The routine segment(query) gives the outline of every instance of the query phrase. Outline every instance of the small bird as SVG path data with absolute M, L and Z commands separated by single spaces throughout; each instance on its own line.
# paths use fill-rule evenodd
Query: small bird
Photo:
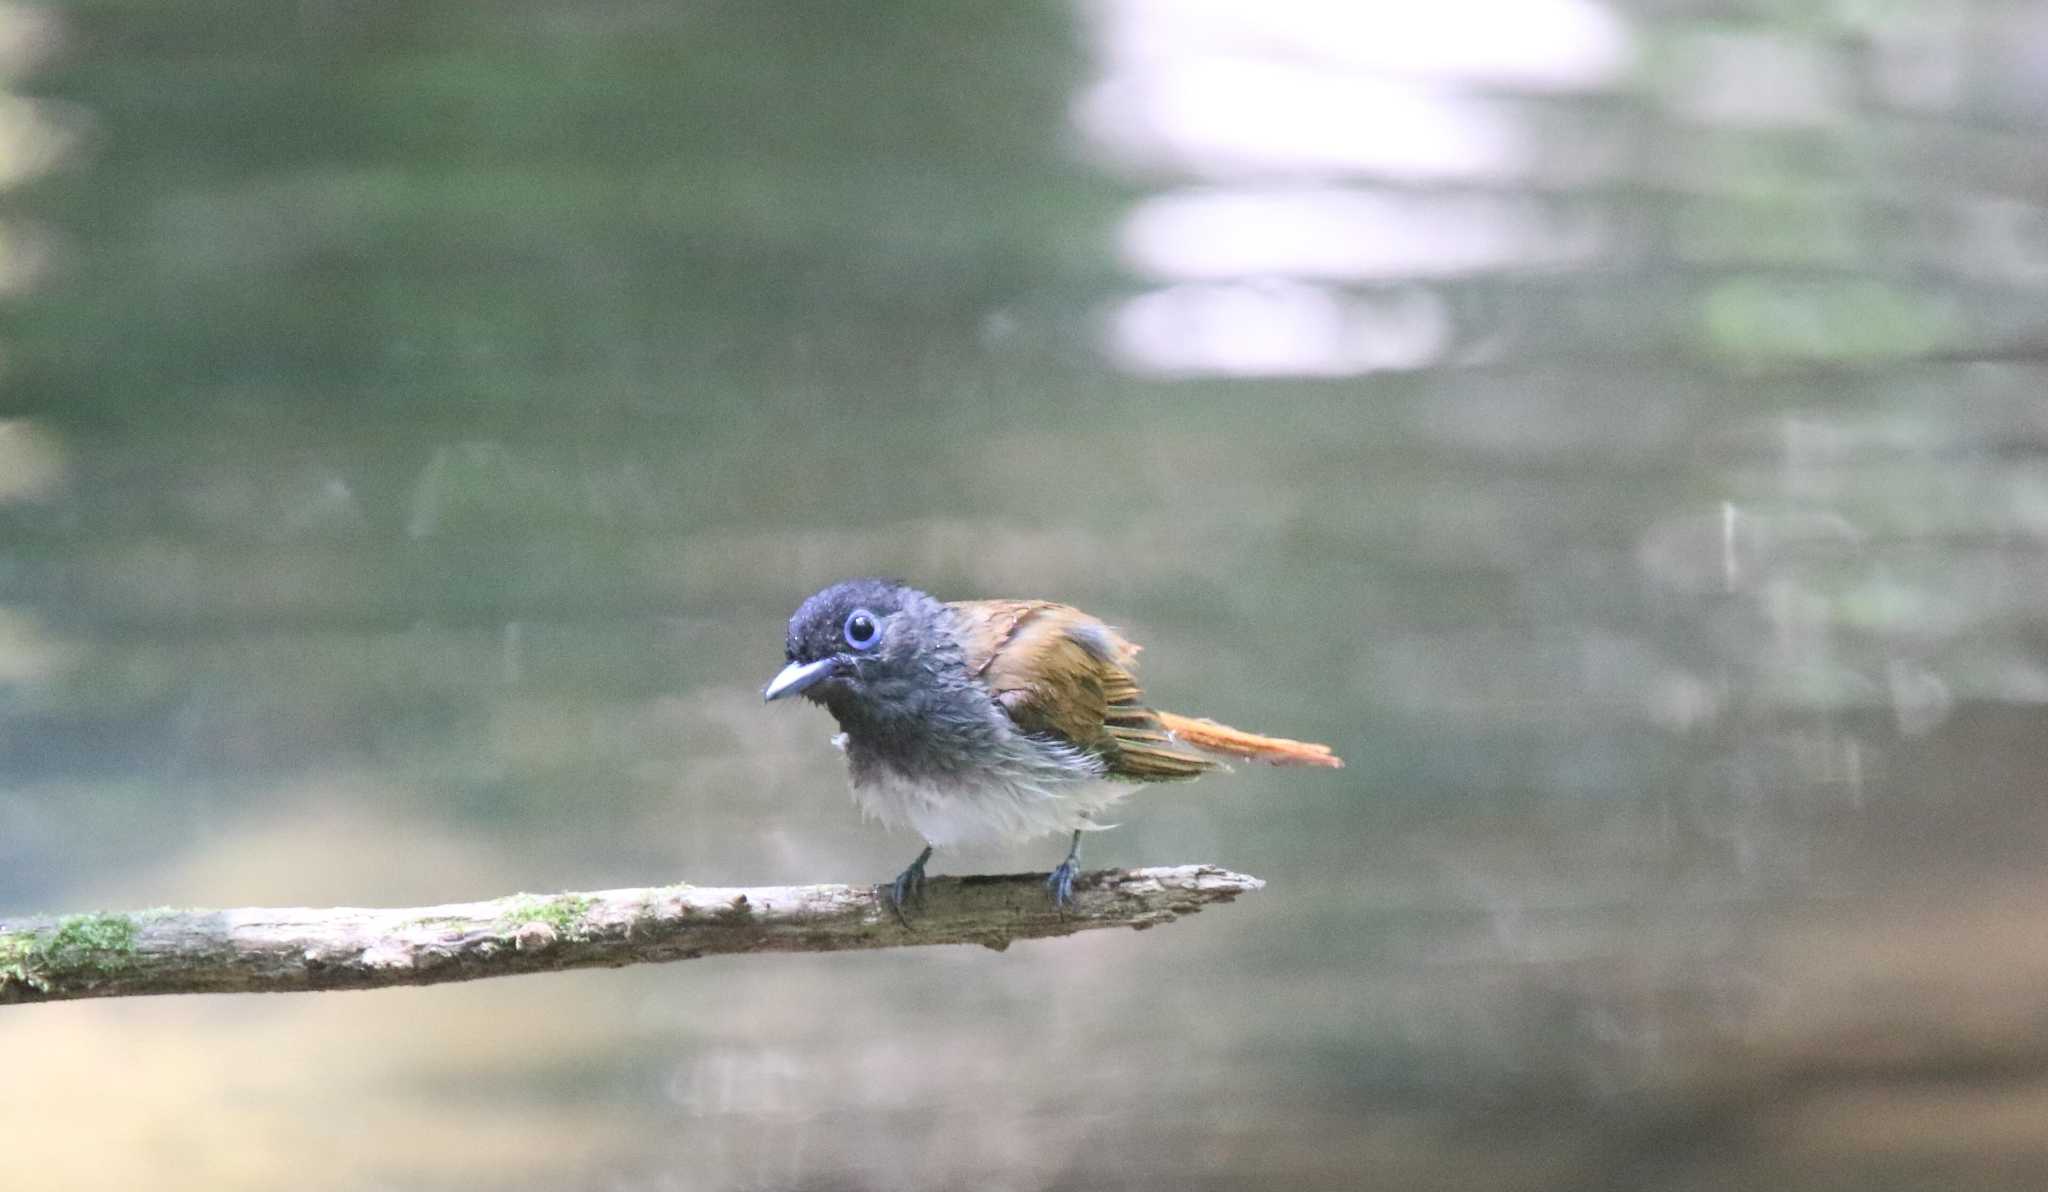
M 1072 832 L 1069 852 L 1046 881 L 1055 907 L 1070 905 L 1083 831 L 1102 828 L 1101 813 L 1142 784 L 1191 780 L 1223 766 L 1222 758 L 1335 768 L 1344 764 L 1327 746 L 1254 734 L 1149 707 L 1132 671 L 1138 648 L 1106 624 L 1072 607 L 1043 600 L 941 601 L 906 585 L 882 579 L 854 579 L 828 586 L 803 602 L 787 624 L 786 665 L 764 689 L 766 702 L 798 694 L 829 709 L 842 731 L 833 741 L 847 756 L 854 797 L 864 810 L 887 826 L 914 828 L 926 842 L 923 851 L 886 890 L 897 911 L 922 892 L 925 867 L 935 848 Z

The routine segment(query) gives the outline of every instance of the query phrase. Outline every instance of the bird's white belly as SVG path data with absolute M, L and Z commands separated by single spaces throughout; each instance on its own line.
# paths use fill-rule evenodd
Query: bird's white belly
M 1086 777 L 1034 781 L 990 776 L 938 784 L 883 773 L 853 787 L 853 796 L 863 811 L 891 828 L 907 828 L 920 834 L 927 843 L 939 847 L 994 843 L 1076 830 L 1093 830 L 1111 826 L 1099 820 L 1099 814 L 1137 788 L 1137 784 Z

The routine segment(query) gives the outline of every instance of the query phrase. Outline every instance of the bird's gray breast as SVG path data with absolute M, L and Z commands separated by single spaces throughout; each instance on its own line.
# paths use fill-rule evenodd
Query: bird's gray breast
M 890 776 L 937 783 L 957 779 L 1000 762 L 1015 749 L 1010 739 L 1019 735 L 984 687 L 968 676 L 926 673 L 901 679 L 881 678 L 870 683 L 863 698 L 838 701 L 830 708 L 846 736 L 846 751 L 856 785 Z
M 869 700 L 839 716 L 855 799 L 866 812 L 890 826 L 915 829 L 930 843 L 941 846 L 1017 838 L 1087 826 L 1091 815 L 1121 795 L 1128 784 L 1103 782 L 1101 760 L 1064 742 L 1019 731 L 981 683 L 968 679 L 941 687 L 925 684 L 914 697 L 901 692 L 887 705 L 891 710 L 919 708 L 914 716 L 879 714 Z

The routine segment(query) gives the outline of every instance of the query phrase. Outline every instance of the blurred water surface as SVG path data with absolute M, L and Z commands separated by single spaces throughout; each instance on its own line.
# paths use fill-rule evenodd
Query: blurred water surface
M 1355 3 L 1092 0 L 1079 4 L 79 3 L 0 8 L 0 185 L 0 377 L 0 913 L 171 904 L 396 904 L 574 887 L 878 880 L 916 849 L 856 816 L 821 712 L 759 704 L 790 608 L 829 579 L 892 573 L 946 596 L 1048 595 L 1097 611 L 1146 644 L 1147 685 L 1161 705 L 1333 743 L 1351 765 L 1336 776 L 1255 770 L 1141 797 L 1088 858 L 1103 865 L 1214 861 L 1270 880 L 1260 896 L 1164 930 L 977 950 L 734 959 L 371 994 L 74 1004 L 0 1013 L 0 1136 L 20 1187 L 437 1188 L 2039 1187 L 2048 1178 L 2042 769 L 2048 677 L 2048 12 L 2026 4 Z M 1054 843 L 939 858 L 945 872 L 1050 867 Z

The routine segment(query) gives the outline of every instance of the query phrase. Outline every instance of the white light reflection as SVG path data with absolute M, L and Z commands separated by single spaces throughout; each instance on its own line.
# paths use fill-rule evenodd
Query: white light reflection
M 1087 0 L 1082 5 L 1103 67 L 1099 81 L 1077 104 L 1076 120 L 1097 144 L 1122 161 L 1222 177 L 1271 172 L 1339 169 L 1411 178 L 1486 177 L 1515 172 L 1523 163 L 1528 143 L 1505 106 L 1474 97 L 1477 88 L 1571 92 L 1607 87 L 1629 70 L 1635 55 L 1631 32 L 1610 9 L 1591 0 L 1444 0 L 1426 5 L 1387 0 L 1332 3 L 1322 0 Z
M 1596 90 L 1616 83 L 1632 65 L 1635 44 L 1626 24 L 1594 0 L 1456 0 L 1430 5 L 1310 0 L 1082 0 L 1102 69 L 1074 104 L 1074 120 L 1095 152 L 1121 166 L 1209 184 L 1140 201 L 1124 223 L 1120 241 L 1128 264 L 1149 277 L 1177 284 L 1121 302 L 1106 318 L 1110 352 L 1126 368 L 1163 375 L 1337 375 L 1438 364 L 1453 346 L 1445 299 L 1417 287 L 1367 295 L 1310 283 L 1438 279 L 1581 263 L 1599 253 L 1610 237 L 1593 213 L 1568 214 L 1531 197 L 1498 193 L 1501 187 L 1584 168 L 1584 162 L 1539 160 L 1525 99 L 1502 93 Z M 1403 194 L 1399 185 L 1436 187 L 1439 194 Z M 1449 188 L 1474 184 L 1496 193 L 1454 193 Z
M 1088 0 L 1081 7 L 1104 54 L 1117 62 L 1143 64 L 1183 57 L 1193 51 L 1248 54 L 1350 72 L 1414 76 L 1457 83 L 1548 91 L 1593 89 L 1613 82 L 1634 63 L 1634 42 L 1627 28 L 1608 7 L 1590 0 L 1437 0 L 1429 5 L 1395 0 L 1264 0 L 1254 5 L 1237 0 Z
M 1569 265 L 1594 256 L 1605 241 L 1604 225 L 1589 216 L 1564 219 L 1533 198 L 1489 195 L 1426 195 L 1385 193 L 1325 187 L 1238 189 L 1173 193 L 1141 201 L 1123 223 L 1122 245 L 1127 262 L 1144 273 L 1171 280 L 1205 280 L 1274 274 L 1301 278 L 1394 279 L 1455 276 L 1489 270 Z
M 1526 174 L 1528 139 L 1518 121 L 1500 106 L 1405 82 L 1339 74 L 1297 64 L 1255 61 L 1197 52 L 1177 61 L 1113 71 L 1082 98 L 1073 115 L 1091 141 L 1119 163 L 1218 180 L 1341 173 L 1432 181 L 1506 179 Z
M 1443 356 L 1450 336 L 1450 318 L 1439 296 L 1421 288 L 1406 288 L 1382 295 L 1349 295 L 1329 287 L 1272 281 L 1256 283 L 1176 286 L 1137 296 L 1121 303 L 1111 315 L 1111 352 L 1120 364 L 1136 372 L 1173 376 L 1212 374 L 1243 376 L 1282 375 L 1339 376 L 1382 370 L 1419 368 Z

